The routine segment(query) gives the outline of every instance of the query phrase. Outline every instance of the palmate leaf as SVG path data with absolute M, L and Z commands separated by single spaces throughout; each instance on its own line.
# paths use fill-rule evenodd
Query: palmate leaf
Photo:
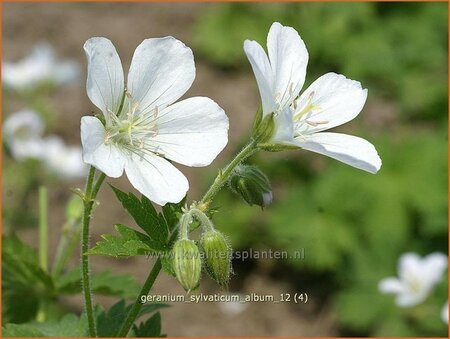
M 161 243 L 155 243 L 152 239 L 145 235 L 128 227 L 118 223 L 115 227 L 121 236 L 115 236 L 108 234 L 102 235 L 103 240 L 96 243 L 96 244 L 93 248 L 89 250 L 87 254 L 93 254 L 120 257 L 125 257 L 141 255 L 145 255 L 151 252 L 165 250 L 165 246 L 161 247 Z
M 128 313 L 132 306 L 132 304 L 126 306 L 125 300 L 121 300 L 115 304 L 107 311 L 106 311 L 99 307 L 98 306 L 96 311 L 97 325 L 97 332 L 99 337 L 112 337 L 116 335 L 125 319 Z M 142 306 L 137 318 L 142 316 L 156 311 L 162 308 L 169 307 L 169 304 L 157 303 L 149 303 Z
M 138 226 L 153 240 L 162 247 L 167 243 L 169 231 L 167 223 L 162 214 L 157 212 L 149 200 L 143 195 L 140 201 L 133 193 L 126 193 L 112 186 L 111 186 L 116 196 L 123 206 L 133 218 Z
M 158 337 L 162 337 L 161 332 L 161 316 L 159 312 L 157 312 L 152 316 L 144 322 L 140 323 L 139 326 L 133 325 L 133 330 L 136 337 L 149 337 L 153 338 Z
M 26 338 L 31 337 L 86 337 L 88 334 L 88 328 L 86 316 L 83 314 L 80 318 L 74 314 L 67 314 L 58 321 L 54 320 L 46 322 L 40 323 L 12 324 L 6 324 L 2 329 L 2 337 L 24 337 Z
M 115 274 L 109 271 L 104 271 L 92 274 L 91 283 L 91 288 L 94 293 L 119 296 L 125 298 L 136 298 L 138 295 L 141 287 L 131 275 L 125 274 Z M 77 267 L 64 275 L 57 281 L 56 289 L 59 294 L 74 294 L 81 293 L 81 271 L 80 267 Z

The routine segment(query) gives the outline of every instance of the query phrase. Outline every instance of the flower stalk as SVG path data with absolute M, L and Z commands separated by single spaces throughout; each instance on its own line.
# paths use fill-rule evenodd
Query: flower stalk
M 224 169 L 220 170 L 217 176 L 212 184 L 204 195 L 199 204 L 205 204 L 207 210 L 211 202 L 214 197 L 220 190 L 224 186 L 233 170 L 240 164 L 252 155 L 258 150 L 257 143 L 253 138 L 235 157 Z
M 95 199 L 98 192 L 105 178 L 105 174 L 100 174 L 96 182 L 94 184 L 95 168 L 91 165 L 88 176 L 83 201 L 84 209 L 83 213 L 82 226 L 81 249 L 82 275 L 82 285 L 85 303 L 85 309 L 88 321 L 89 333 L 91 337 L 97 337 L 92 300 L 90 281 L 89 259 L 86 254 L 89 249 L 89 245 L 90 233 L 89 235 L 90 222 Z

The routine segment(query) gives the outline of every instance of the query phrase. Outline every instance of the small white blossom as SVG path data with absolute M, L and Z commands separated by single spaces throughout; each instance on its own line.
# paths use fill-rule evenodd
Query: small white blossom
M 9 62 L 3 62 L 2 69 L 2 77 L 5 87 L 20 90 L 30 89 L 45 82 L 49 82 L 56 85 L 61 85 L 66 84 L 78 79 L 80 72 L 78 64 L 73 61 L 58 61 L 51 46 L 42 42 L 34 47 L 30 55 L 15 63 Z
M 66 146 L 64 142 L 60 137 L 53 135 L 43 138 L 44 127 L 44 123 L 41 117 L 33 110 L 21 110 L 9 116 L 5 121 L 3 125 L 3 137 L 14 159 L 19 161 L 27 159 L 35 159 L 43 162 L 47 168 L 60 177 L 67 179 L 82 177 L 87 173 L 87 165 L 82 161 L 82 151 L 80 147 L 72 146 Z
M 47 167 L 50 170 L 60 177 L 66 179 L 83 178 L 87 173 L 87 166 L 82 159 L 82 148 L 75 146 L 67 146 L 61 138 L 57 136 L 50 136 L 42 140 L 41 144 L 44 150 L 41 159 Z
M 40 159 L 45 151 L 41 144 L 41 139 L 44 129 L 44 124 L 40 116 L 34 111 L 26 109 L 27 110 L 22 110 L 8 116 L 3 125 L 3 137 L 10 150 L 13 157 L 18 160 L 29 158 L 33 158 Z
M 268 56 L 258 42 L 246 40 L 244 44 L 244 49 L 252 67 L 259 88 L 264 116 L 273 113 L 276 129 L 270 143 L 277 144 L 295 146 L 331 157 L 352 166 L 375 174 L 381 168 L 381 160 L 372 144 L 361 138 L 345 134 L 322 132 L 329 129 L 343 124 L 355 118 L 361 112 L 367 97 L 367 90 L 362 88 L 359 82 L 348 79 L 341 75 L 330 73 L 323 75 L 314 82 L 299 96 L 300 91 L 304 83 L 308 58 L 308 54 L 304 42 L 294 29 L 275 22 L 271 27 L 268 34 L 267 42 Z
M 447 301 L 442 308 L 441 313 L 441 317 L 442 321 L 448 324 L 449 319 L 449 315 L 448 300 Z
M 425 300 L 431 292 L 437 283 L 441 281 L 444 272 L 448 265 L 448 259 L 446 255 L 439 253 L 433 253 L 422 258 L 414 253 L 407 253 L 400 256 L 398 267 L 398 278 L 390 277 L 383 279 L 379 284 L 379 290 L 383 293 L 389 293 L 396 294 L 396 304 L 401 307 L 409 307 L 419 304 Z
M 84 46 L 88 62 L 87 92 L 90 99 L 103 113 L 105 120 L 105 126 L 98 118 L 86 116 L 81 119 L 81 136 L 83 147 L 83 158 L 85 162 L 94 166 L 110 177 L 120 177 L 124 170 L 134 188 L 156 203 L 162 205 L 168 202 L 179 202 L 185 195 L 188 189 L 188 182 L 184 175 L 170 163 L 167 159 L 192 167 L 205 166 L 211 163 L 228 142 L 228 119 L 223 110 L 211 99 L 204 97 L 194 97 L 175 103 L 190 87 L 195 77 L 195 69 L 192 51 L 181 42 L 172 37 L 145 39 L 135 51 L 128 74 L 126 96 L 124 96 L 124 76 L 120 59 L 113 44 L 107 38 L 90 38 Z

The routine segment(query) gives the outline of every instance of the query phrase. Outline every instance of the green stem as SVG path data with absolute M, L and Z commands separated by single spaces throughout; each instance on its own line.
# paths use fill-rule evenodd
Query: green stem
M 87 180 L 84 198 L 84 208 L 82 222 L 81 252 L 82 272 L 82 284 L 85 303 L 85 310 L 87 315 L 90 337 L 97 337 L 91 292 L 90 282 L 89 259 L 88 255 L 86 255 L 89 249 L 89 230 L 92 210 L 96 196 L 105 178 L 105 176 L 102 172 L 94 185 L 95 168 L 91 165 Z
M 237 166 L 253 154 L 257 149 L 257 142 L 253 140 L 248 144 L 247 144 L 225 168 L 220 171 L 213 183 L 200 201 L 200 204 L 204 203 L 208 205 L 214 197 L 227 181 L 229 176 L 236 166 Z M 137 317 L 142 306 L 140 297 L 143 295 L 147 295 L 152 287 L 161 269 L 161 259 L 158 258 L 148 276 L 136 300 L 128 314 L 126 319 L 117 335 L 119 337 L 126 337 Z M 182 227 L 180 232 L 182 232 L 181 237 L 186 236 L 189 231 L 189 227 Z M 194 211 L 195 217 L 202 219 L 203 211 L 198 210 Z M 179 232 L 175 228 L 169 242 L 175 240 Z M 192 218 L 191 214 L 186 214 L 182 217 L 188 217 Z M 205 220 L 198 220 L 201 222 Z
M 39 262 L 41 267 L 45 272 L 48 268 L 47 261 L 48 233 L 47 210 L 47 191 L 46 187 L 42 186 L 39 189 Z
M 204 195 L 200 202 L 201 205 L 203 203 L 207 205 L 211 202 L 214 197 L 220 190 L 227 181 L 229 176 L 236 167 L 257 151 L 257 144 L 255 140 L 251 140 L 235 157 L 225 168 L 220 171 L 217 176 L 213 183 Z
M 130 311 L 128 312 L 127 317 L 124 322 L 117 335 L 117 337 L 126 337 L 138 315 L 142 306 L 141 299 L 142 294 L 147 296 L 162 268 L 160 256 L 156 261 L 145 282 L 137 298 Z M 171 236 L 169 240 L 169 245 L 177 238 L 179 225 L 173 229 Z
M 152 287 L 156 279 L 159 274 L 162 267 L 160 258 L 158 258 L 155 263 L 146 280 L 139 294 L 137 299 L 128 313 L 127 317 L 124 322 L 117 335 L 117 337 L 122 338 L 126 337 L 133 324 L 137 317 L 141 309 L 142 305 L 140 297 L 143 295 L 147 295 Z

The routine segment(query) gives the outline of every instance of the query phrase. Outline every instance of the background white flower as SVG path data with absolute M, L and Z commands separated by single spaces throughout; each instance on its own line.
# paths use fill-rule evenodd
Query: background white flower
M 125 171 L 132 185 L 139 191 L 157 204 L 163 205 L 168 202 L 179 202 L 185 195 L 188 189 L 188 182 L 184 175 L 170 163 L 167 159 L 189 166 L 205 166 L 211 163 L 228 142 L 228 119 L 223 110 L 211 99 L 203 97 L 193 97 L 174 104 L 190 87 L 195 77 L 195 69 L 192 51 L 181 42 L 172 37 L 145 39 L 135 51 L 128 74 L 126 96 L 124 96 L 124 77 L 120 59 L 113 44 L 107 38 L 91 38 L 84 45 L 88 63 L 87 93 L 92 102 L 102 111 L 106 121 L 105 126 L 95 117 L 83 117 L 81 121 L 81 136 L 83 147 L 83 158 L 85 162 L 94 166 L 110 177 L 119 177 Z
M 20 160 L 27 158 L 35 158 L 39 159 L 43 156 L 44 149 L 41 144 L 41 139 L 44 129 L 44 123 L 40 116 L 33 110 L 26 109 L 17 112 L 8 116 L 3 125 L 3 137 L 12 155 L 15 159 Z
M 88 168 L 82 159 L 82 148 L 75 146 L 67 146 L 61 138 L 57 136 L 50 136 L 42 140 L 41 144 L 44 149 L 41 159 L 49 169 L 60 177 L 66 179 L 82 178 L 87 174 Z
M 449 319 L 449 315 L 448 300 L 447 301 L 442 308 L 441 313 L 441 317 L 442 321 L 448 324 Z
M 66 84 L 78 79 L 80 72 L 79 65 L 73 61 L 58 61 L 55 56 L 53 49 L 49 44 L 43 43 L 34 46 L 30 55 L 17 62 L 3 62 L 2 69 L 2 79 L 5 87 L 19 90 L 30 89 L 44 82 L 49 82 L 58 85 Z
M 324 75 L 319 78 L 298 98 L 305 79 L 308 54 L 303 41 L 294 29 L 275 22 L 270 28 L 267 39 L 268 57 L 258 42 L 245 40 L 244 49 L 253 69 L 258 85 L 262 102 L 264 116 L 274 112 L 275 132 L 270 143 L 295 146 L 331 157 L 352 166 L 375 174 L 381 168 L 381 160 L 372 144 L 361 138 L 345 134 L 322 132 L 326 130 L 338 126 L 351 120 L 357 116 L 362 109 L 367 97 L 367 90 L 362 88 L 359 82 L 348 79 L 341 75 L 330 73 Z
M 52 135 L 44 138 L 44 123 L 39 114 L 32 110 L 26 110 L 19 111 L 9 116 L 5 121 L 3 125 L 3 137 L 12 155 L 16 160 L 35 159 L 42 161 L 48 169 L 60 177 L 66 179 L 70 179 L 82 177 L 87 173 L 87 166 L 82 160 L 82 151 L 80 147 L 72 146 L 66 146 L 64 142 L 60 137 Z
M 441 253 L 433 253 L 428 255 L 423 258 L 414 253 L 405 253 L 400 257 L 398 267 L 398 278 L 390 277 L 383 279 L 379 284 L 379 290 L 383 293 L 389 293 L 396 294 L 396 305 L 403 307 L 407 307 L 416 305 L 424 301 L 431 292 L 435 286 L 442 278 L 444 272 L 448 265 L 448 260 L 447 256 Z

